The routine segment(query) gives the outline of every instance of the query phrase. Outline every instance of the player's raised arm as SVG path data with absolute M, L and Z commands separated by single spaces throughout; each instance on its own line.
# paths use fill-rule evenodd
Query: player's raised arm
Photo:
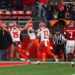
M 21 28 L 21 32 L 29 28 L 29 24 L 33 21 L 32 20 L 31 18 L 27 23 L 24 28 Z
M 8 29 L 3 26 L 2 21 L 3 20 L 0 20 L 0 24 L 2 29 L 6 31 L 8 31 Z

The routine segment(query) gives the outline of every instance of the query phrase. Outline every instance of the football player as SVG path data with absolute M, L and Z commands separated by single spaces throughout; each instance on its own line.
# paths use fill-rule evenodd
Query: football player
M 58 61 L 57 55 L 56 57 L 55 54 L 51 52 L 50 48 L 50 44 L 49 39 L 51 37 L 51 33 L 50 35 L 48 28 L 45 28 L 46 26 L 44 22 L 41 22 L 39 25 L 38 34 L 36 35 L 41 37 L 40 45 L 39 43 L 37 54 L 37 61 L 38 59 L 37 64 L 40 64 L 40 58 L 41 52 L 43 49 L 44 47 L 45 49 L 47 54 L 48 54 L 54 58 L 57 63 Z
M 67 40 L 66 45 L 66 51 L 67 57 L 67 61 L 70 61 L 68 60 L 72 61 L 72 57 L 74 57 L 74 53 L 73 55 L 74 51 L 75 41 L 75 30 L 74 23 L 71 19 L 68 24 L 68 28 L 66 28 L 64 29 L 64 33 L 66 37 Z M 73 65 L 73 62 L 72 63 Z
M 28 23 L 29 23 L 33 20 L 29 20 L 27 24 L 26 23 L 26 27 L 22 28 L 18 28 L 16 23 L 15 25 L 14 23 L 10 25 L 12 25 L 12 28 L 8 29 L 6 29 L 3 25 L 1 20 L 0 19 L 0 24 L 3 29 L 8 32 L 9 32 L 12 38 L 12 40 L 15 47 L 16 45 L 16 47 L 19 52 L 22 58 L 23 57 L 27 62 L 28 63 L 30 64 L 31 63 L 29 59 L 28 61 L 27 54 L 24 54 L 22 48 L 21 49 L 20 38 L 20 33 L 28 28 Z
M 35 47 L 36 47 L 37 50 L 39 43 L 39 42 L 37 38 L 36 37 L 36 33 L 35 35 L 36 31 L 35 32 L 32 26 L 34 25 L 31 23 L 29 25 L 29 28 L 27 29 L 29 38 L 30 38 L 30 42 L 27 47 L 25 51 L 26 51 L 29 56 L 29 54 L 30 50 Z

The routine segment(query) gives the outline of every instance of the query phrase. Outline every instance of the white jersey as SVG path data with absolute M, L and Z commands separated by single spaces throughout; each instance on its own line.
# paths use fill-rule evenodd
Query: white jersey
M 36 38 L 36 36 L 34 32 L 30 33 L 30 30 L 34 31 L 32 30 L 35 30 L 31 27 L 29 28 L 28 29 L 28 34 L 31 40 Z
M 20 41 L 20 36 L 21 30 L 18 28 L 11 28 L 13 29 L 9 29 L 10 34 L 12 38 L 12 40 L 13 42 Z
M 47 41 L 48 40 L 49 42 L 49 34 L 50 34 L 48 29 L 46 28 L 41 28 L 43 29 L 38 29 L 38 33 L 37 36 L 41 36 L 41 41 Z

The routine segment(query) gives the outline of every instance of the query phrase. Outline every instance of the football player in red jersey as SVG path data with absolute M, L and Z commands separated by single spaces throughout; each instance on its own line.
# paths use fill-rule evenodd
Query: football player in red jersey
M 0 24 L 3 29 L 8 32 L 9 32 L 12 38 L 12 40 L 15 47 L 16 45 L 16 47 L 19 52 L 22 58 L 23 57 L 27 62 L 28 63 L 30 64 L 31 63 L 29 59 L 28 61 L 27 54 L 24 54 L 22 48 L 21 49 L 20 38 L 20 33 L 25 30 L 28 29 L 28 24 L 33 20 L 29 20 L 27 24 L 26 23 L 26 27 L 22 28 L 18 28 L 16 23 L 15 25 L 13 22 L 12 27 L 11 29 L 6 29 L 3 25 L 1 20 L 0 19 Z
M 70 61 L 74 60 L 71 58 L 75 56 L 74 55 L 73 52 L 74 54 L 75 41 L 75 30 L 74 23 L 71 19 L 71 21 L 69 21 L 68 26 L 69 27 L 64 29 L 64 33 L 66 36 L 67 41 L 66 44 L 66 51 L 67 57 L 67 61 L 72 60 Z M 73 65 L 73 62 L 72 63 Z

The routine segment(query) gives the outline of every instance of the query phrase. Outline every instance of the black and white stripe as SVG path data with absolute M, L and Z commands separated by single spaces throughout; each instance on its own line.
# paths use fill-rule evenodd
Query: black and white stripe
M 65 43 L 63 42 L 65 42 L 63 38 L 66 38 L 62 35 L 64 34 L 58 34 L 60 35 L 55 34 L 53 37 L 53 43 L 55 44 L 56 41 L 56 44 L 61 45 Z

